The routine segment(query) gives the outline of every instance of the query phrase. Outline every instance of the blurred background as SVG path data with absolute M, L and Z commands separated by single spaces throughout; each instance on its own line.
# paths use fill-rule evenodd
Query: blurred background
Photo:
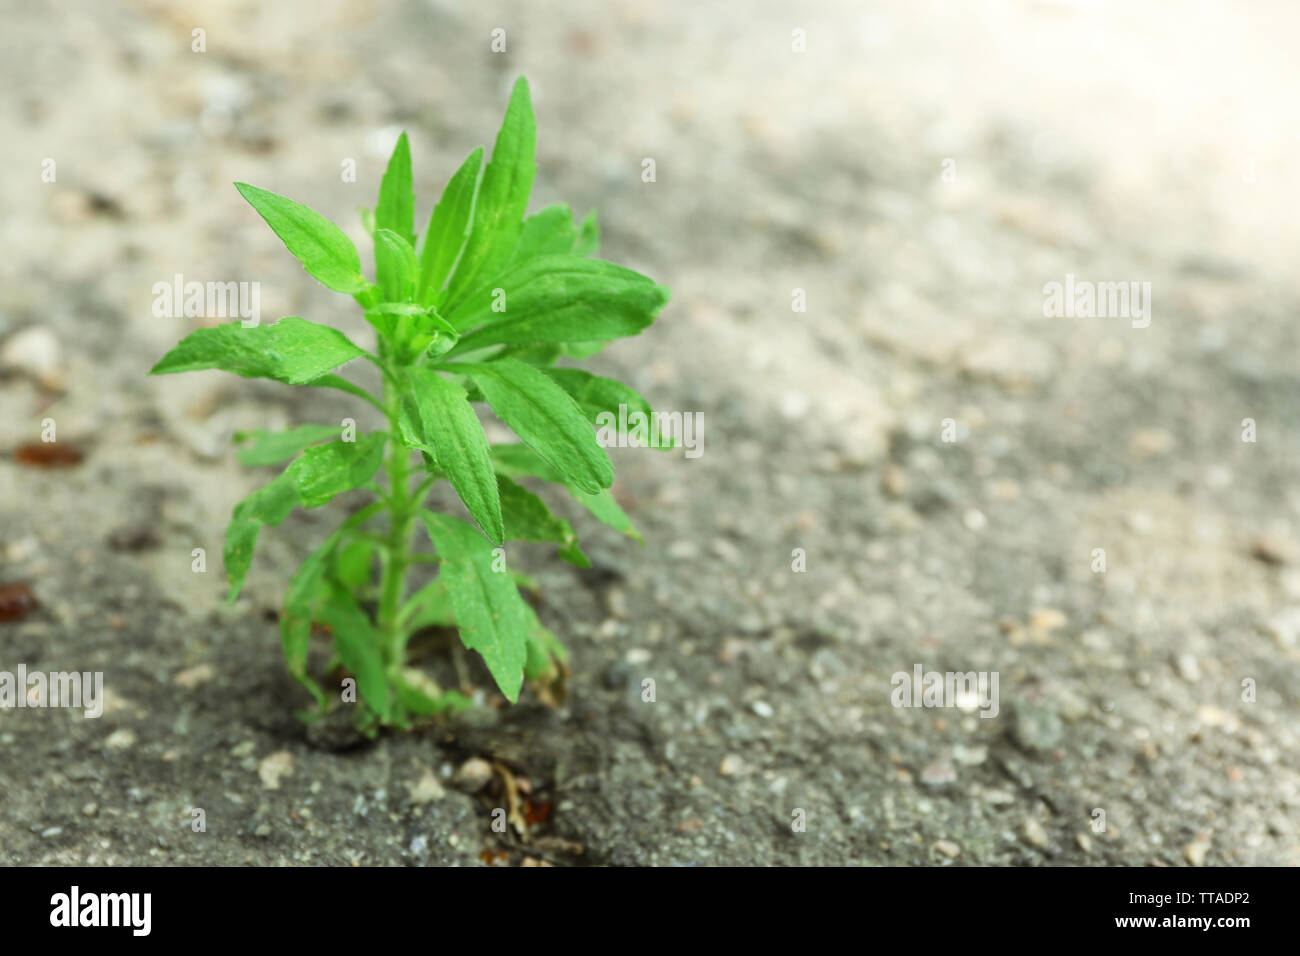
M 103 670 L 108 698 L 102 719 L 56 710 L 0 710 L 0 859 L 6 863 L 649 864 L 1292 864 L 1299 863 L 1300 497 L 1291 478 L 1300 440 L 1295 328 L 1300 75 L 1293 64 L 1300 9 L 1289 3 L 923 2 L 699 3 L 195 2 L 69 0 L 54 7 L 0 1 L 0 208 L 0 669 Z M 593 359 L 592 370 L 629 380 L 660 409 L 704 414 L 702 457 L 616 448 L 617 496 L 646 539 L 644 548 L 568 510 L 596 567 L 578 572 L 540 547 L 529 555 L 545 621 L 572 649 L 574 675 L 565 708 L 481 706 L 464 724 L 366 745 L 303 731 L 290 714 L 304 699 L 282 672 L 275 617 L 289 574 L 338 517 L 335 504 L 265 532 L 244 595 L 228 607 L 218 553 L 231 505 L 271 476 L 235 463 L 234 431 L 374 415 L 347 399 L 210 373 L 147 379 L 155 359 L 205 319 L 154 315 L 155 282 L 258 281 L 263 322 L 298 314 L 369 341 L 354 304 L 312 283 L 230 185 L 239 179 L 291 196 L 334 218 L 369 256 L 357 209 L 371 205 L 396 133 L 410 133 L 421 223 L 464 154 L 494 138 L 511 82 L 529 77 L 540 131 L 533 209 L 558 201 L 601 212 L 603 254 L 675 290 L 659 323 Z M 999 713 L 892 707 L 890 676 L 922 668 L 1000 674 Z M 1149 327 L 1118 317 L 1044 317 L 1044 286 L 1066 279 L 1151 283 Z M 522 826 L 491 832 L 504 772 L 520 782 Z

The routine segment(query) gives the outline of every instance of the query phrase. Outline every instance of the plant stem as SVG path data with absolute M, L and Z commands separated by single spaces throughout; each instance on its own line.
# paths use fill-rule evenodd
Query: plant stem
M 399 674 L 405 663 L 405 639 L 399 613 L 404 599 L 405 575 L 410 563 L 410 540 L 413 518 L 419 503 L 409 495 L 408 478 L 410 451 L 395 437 L 398 433 L 401 390 L 385 375 L 384 395 L 389 424 L 390 445 L 386 470 L 389 478 L 388 504 L 390 515 L 387 556 L 383 566 L 378 626 L 383 644 L 383 651 L 390 674 Z

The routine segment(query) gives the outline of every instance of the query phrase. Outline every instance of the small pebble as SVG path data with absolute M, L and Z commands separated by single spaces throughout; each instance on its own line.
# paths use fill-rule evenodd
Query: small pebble
M 47 328 L 40 326 L 30 326 L 8 337 L 0 349 L 0 365 L 27 375 L 47 388 L 58 389 L 62 384 L 61 366 L 62 362 L 60 343 L 54 334 Z
M 1049 633 L 1065 626 L 1068 620 L 1065 614 L 1061 610 L 1048 608 L 1036 610 L 1029 616 L 1028 622 L 1030 629 L 1041 632 Z
M 967 766 L 977 766 L 985 762 L 988 751 L 986 746 L 973 746 L 969 747 L 959 744 L 953 747 L 953 759 L 959 764 Z
M 286 750 L 282 750 L 267 756 L 261 760 L 258 766 L 258 774 L 265 788 L 274 790 L 279 788 L 281 778 L 291 774 L 293 770 L 294 762 L 292 754 Z
M 468 793 L 476 793 L 483 789 L 491 780 L 493 772 L 491 764 L 485 759 L 475 757 L 466 761 L 457 769 L 452 782 L 455 787 Z
M 935 761 L 923 768 L 920 774 L 920 781 L 929 786 L 939 786 L 956 782 L 957 778 L 957 770 L 951 761 L 941 759 Z
M 1201 674 L 1197 659 L 1193 654 L 1187 653 L 1177 655 L 1175 662 L 1179 676 L 1188 683 L 1195 683 L 1200 680 Z
M 745 771 L 745 765 L 739 756 L 731 754 L 725 756 L 720 763 L 718 770 L 719 774 L 723 776 L 735 776 L 739 775 Z
M 423 775 L 417 783 L 410 785 L 410 799 L 413 804 L 424 804 L 442 799 L 445 795 L 445 791 L 437 777 L 432 771 L 426 769 Z
M 182 670 L 173 679 L 174 683 L 185 689 L 192 689 L 210 680 L 215 676 L 215 672 L 210 664 L 201 664 L 195 667 Z
M 1027 843 L 1038 848 L 1044 848 L 1048 846 L 1049 842 L 1048 836 L 1041 823 L 1035 817 L 1030 817 L 1025 820 L 1022 832 Z
M 951 841 L 945 840 L 938 840 L 933 845 L 936 851 L 949 858 L 955 858 L 960 855 L 961 849 L 959 845 Z
M 1205 865 L 1207 855 L 1211 845 L 1210 840 L 1199 839 L 1187 844 L 1184 848 L 1184 855 L 1190 865 L 1200 867 Z
M 129 748 L 135 744 L 137 739 L 135 733 L 129 729 L 123 728 L 113 732 L 105 741 L 105 746 L 114 750 L 123 750 Z

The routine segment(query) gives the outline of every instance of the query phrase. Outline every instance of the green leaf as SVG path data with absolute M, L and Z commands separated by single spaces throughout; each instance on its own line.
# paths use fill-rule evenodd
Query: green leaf
M 543 344 L 514 346 L 507 347 L 497 358 L 513 358 L 531 365 L 542 368 L 552 365 L 563 355 L 560 343 L 541 343 Z
M 244 579 L 251 564 L 258 534 L 264 525 L 279 525 L 300 502 L 292 480 L 287 470 L 275 479 L 236 504 L 226 531 L 223 558 L 230 587 L 228 601 L 233 603 L 241 590 Z
M 311 276 L 333 291 L 350 294 L 361 291 L 366 285 L 356 248 L 340 228 L 328 219 L 306 206 L 258 187 L 236 182 L 235 187 L 262 217 Z
M 367 402 L 382 412 L 386 411 L 382 404 L 373 396 L 364 389 L 336 375 L 329 374 L 305 383 L 309 387 L 328 387 L 349 393 Z
M 310 445 L 327 440 L 340 438 L 342 428 L 324 425 L 309 424 L 278 432 L 259 429 L 249 432 L 238 432 L 233 437 L 236 444 L 251 440 L 252 444 L 236 453 L 240 463 L 249 466 L 260 466 L 274 464 L 288 460 Z
M 439 554 L 441 578 L 446 581 L 460 637 L 466 647 L 479 652 L 502 693 L 513 703 L 518 699 L 527 654 L 526 643 L 530 626 L 525 605 L 509 573 L 493 571 L 494 558 L 492 544 L 469 525 L 451 517 L 424 510 L 421 518 Z
M 328 705 L 320 686 L 308 675 L 307 666 L 311 627 L 318 608 L 329 595 L 330 586 L 326 578 L 327 568 L 332 557 L 338 569 L 340 553 L 337 548 L 338 543 L 349 529 L 360 525 L 381 511 L 384 506 L 380 503 L 375 503 L 360 510 L 344 521 L 323 543 L 304 560 L 290 583 L 281 620 L 281 643 L 288 670 L 295 679 L 310 691 L 322 709 Z M 349 544 L 349 550 L 357 543 L 370 544 L 364 541 Z
M 579 547 L 577 536 L 568 522 L 553 515 L 543 500 L 508 477 L 498 474 L 497 480 L 507 540 L 520 540 L 558 543 L 558 554 L 567 561 L 581 567 L 590 567 L 591 563 Z
M 579 227 L 576 241 L 572 251 L 574 255 L 584 257 L 593 255 L 598 252 L 600 240 L 600 231 L 596 211 L 592 209 L 584 219 Z
M 285 317 L 273 325 L 244 328 L 237 322 L 198 330 L 187 336 L 150 370 L 150 374 L 169 374 L 206 369 L 221 369 L 246 377 L 265 377 L 289 384 L 305 384 L 366 353 L 351 342 L 340 331 L 295 317 Z
M 504 540 L 504 528 L 496 480 L 484 431 L 464 391 L 428 368 L 413 367 L 406 369 L 406 379 L 412 400 L 410 409 L 404 412 L 402 420 L 405 436 L 413 440 L 414 447 L 427 451 L 446 475 L 476 522 L 493 541 L 499 543 Z
M 507 270 L 536 256 L 569 254 L 575 245 L 576 233 L 570 208 L 564 203 L 549 206 L 524 220 L 518 241 L 507 266 Z
M 360 593 L 372 580 L 372 563 L 376 548 L 372 541 L 362 538 L 354 538 L 336 549 L 334 559 L 334 578 L 344 587 L 354 593 Z
M 634 271 L 600 260 L 563 255 L 534 257 L 471 294 L 444 316 L 459 330 L 474 330 L 463 337 L 457 349 L 458 353 L 502 343 L 603 341 L 637 334 L 652 323 L 669 298 L 669 290 Z M 493 312 L 493 305 L 501 300 L 492 290 L 501 289 L 505 296 L 504 311 Z
M 563 355 L 579 360 L 587 359 L 603 350 L 609 343 L 605 341 L 587 341 L 583 342 L 571 342 L 563 343 L 559 346 Z
M 383 300 L 383 291 L 378 285 L 367 282 L 366 287 L 353 295 L 354 300 L 365 310 L 372 308 L 380 304 Z M 371 235 L 373 240 L 374 234 L 372 230 Z
M 291 581 L 286 597 L 281 622 L 281 645 L 287 668 L 291 676 L 310 691 L 321 709 L 327 707 L 327 700 L 319 685 L 308 675 L 307 666 L 312 622 L 320 602 L 328 593 L 324 576 L 328 560 L 334 551 L 339 537 L 336 533 L 304 560 Z
M 544 373 L 564 389 L 577 403 L 591 422 L 601 427 L 609 427 L 609 416 L 613 415 L 615 432 L 637 412 L 645 417 L 647 431 L 656 420 L 652 406 L 632 388 L 616 380 L 595 375 L 582 369 L 566 368 L 545 368 Z M 671 435 L 665 436 L 661 426 L 657 430 L 659 434 L 646 433 L 652 448 L 671 448 L 675 443 Z M 620 415 L 620 406 L 626 406 L 627 416 Z
M 527 81 L 521 76 L 516 82 L 489 162 L 484 172 L 481 188 L 474 208 L 472 230 L 450 285 L 448 301 L 453 303 L 474 287 L 475 283 L 492 277 L 510 256 L 518 240 L 536 169 L 535 156 L 536 130 Z
M 323 619 L 331 628 L 336 649 L 343 663 L 356 678 L 359 700 L 386 721 L 393 713 L 390 692 L 381 651 L 381 643 L 367 615 L 359 608 L 351 594 L 341 587 L 332 587 L 321 611 Z
M 390 303 L 386 302 L 367 309 L 363 315 L 384 340 L 392 344 L 400 362 L 413 362 L 426 353 L 436 356 L 441 355 L 453 348 L 458 340 L 460 334 L 432 308 L 413 303 Z
M 446 581 L 440 578 L 435 578 L 418 591 L 408 602 L 409 616 L 403 616 L 403 622 L 408 633 L 413 633 L 423 628 L 437 625 L 446 626 L 454 623 L 454 617 L 451 607 Z
M 628 536 L 633 538 L 640 543 L 643 539 L 614 497 L 607 489 L 595 494 L 589 494 L 575 488 L 570 488 L 571 493 L 582 504 L 601 522 Z
M 304 507 L 313 508 L 326 504 L 336 495 L 359 487 L 371 480 L 380 467 L 387 438 L 384 432 L 374 432 L 355 442 L 338 441 L 308 448 L 287 468 L 285 473 L 293 484 Z
M 528 680 L 533 681 L 555 674 L 554 660 L 565 662 L 568 658 L 567 652 L 557 637 L 548 629 L 543 626 L 531 607 L 525 605 L 531 625 L 527 635 L 525 675 Z
M 378 200 L 374 215 L 376 229 L 388 229 L 410 244 L 414 245 L 414 213 L 415 197 L 413 192 L 411 158 L 407 135 L 403 130 L 398 139 L 381 182 Z
M 426 354 L 433 356 L 440 356 L 455 346 L 459 338 L 459 333 L 430 307 L 423 317 L 418 328 L 414 331 L 408 343 L 408 351 L 413 359 Z
M 396 686 L 397 701 L 405 710 L 418 716 L 433 716 L 448 710 L 454 712 L 462 710 L 472 705 L 472 701 L 455 691 L 440 691 L 435 698 L 428 688 L 417 685 L 408 674 L 401 677 Z
M 400 337 L 399 329 L 404 326 L 408 327 L 425 315 L 425 308 L 414 303 L 392 302 L 383 302 L 367 309 L 363 312 L 364 317 L 376 330 L 383 339 L 395 343 Z
M 590 511 L 598 520 L 639 541 L 643 540 L 608 489 L 604 489 L 594 494 L 587 493 L 565 481 L 563 475 L 547 463 L 530 448 L 522 444 L 506 444 L 491 446 L 493 462 L 498 474 L 514 478 L 528 476 L 563 485 L 575 499 Z
M 481 390 L 495 413 L 529 445 L 572 483 L 587 493 L 594 493 L 613 484 L 613 467 L 581 411 L 567 393 L 536 368 L 511 358 L 478 365 L 456 364 L 455 370 L 470 377 Z
M 432 212 L 420 255 L 420 270 L 421 276 L 418 300 L 426 305 L 433 303 L 454 269 L 471 232 L 473 212 L 481 178 L 483 149 L 477 146 L 445 186 L 442 196 Z
M 385 301 L 391 303 L 410 302 L 414 297 L 419 275 L 419 269 L 414 250 L 409 242 L 397 233 L 386 228 L 378 228 L 375 235 L 376 276 Z

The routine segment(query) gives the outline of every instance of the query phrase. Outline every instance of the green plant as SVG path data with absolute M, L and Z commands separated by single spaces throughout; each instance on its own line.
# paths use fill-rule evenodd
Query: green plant
M 280 524 L 295 507 L 318 508 L 344 492 L 362 488 L 376 499 L 352 513 L 301 565 L 289 585 L 281 621 L 283 651 L 289 671 L 316 699 L 318 716 L 330 700 L 307 669 L 313 621 L 330 628 L 337 662 L 356 678 L 358 724 L 369 732 L 379 725 L 399 726 L 466 702 L 407 665 L 407 641 L 429 624 L 454 624 L 465 646 L 479 653 L 504 696 L 514 703 L 525 678 L 552 689 L 565 672 L 565 650 L 520 594 L 501 545 L 513 540 L 554 542 L 562 559 L 589 567 L 572 528 L 517 480 L 529 476 L 560 485 L 604 523 L 639 538 L 609 491 L 614 471 L 591 425 L 621 403 L 649 414 L 647 402 L 624 384 L 554 363 L 593 354 L 614 338 L 636 334 L 651 323 L 668 299 L 668 290 L 636 272 L 591 257 L 600 240 L 594 213 L 578 224 L 564 204 L 524 216 L 535 172 L 535 127 L 527 82 L 521 77 L 515 86 L 489 163 L 479 146 L 450 178 L 417 244 L 409 146 L 403 133 L 381 180 L 377 206 L 362 216 L 374 242 L 376 282 L 364 279 L 357 250 L 338 226 L 301 204 L 244 183 L 235 185 L 312 277 L 334 291 L 353 296 L 378 335 L 373 354 L 334 329 L 291 316 L 268 326 L 221 325 L 192 332 L 154 366 L 151 375 L 215 368 L 295 385 L 341 389 L 373 405 L 383 414 L 387 429 L 357 436 L 323 424 L 235 437 L 249 442 L 238 457 L 248 466 L 291 462 L 279 476 L 237 504 L 225 536 L 224 560 L 233 602 L 242 586 L 261 527 Z M 478 527 L 423 505 L 433 483 L 447 478 Z M 383 395 L 378 397 L 335 373 L 357 357 L 371 361 L 380 371 Z M 523 442 L 490 446 L 472 403 L 484 402 Z M 409 592 L 407 572 L 436 563 L 438 576 Z M 416 526 L 424 529 L 434 553 L 421 551 Z

